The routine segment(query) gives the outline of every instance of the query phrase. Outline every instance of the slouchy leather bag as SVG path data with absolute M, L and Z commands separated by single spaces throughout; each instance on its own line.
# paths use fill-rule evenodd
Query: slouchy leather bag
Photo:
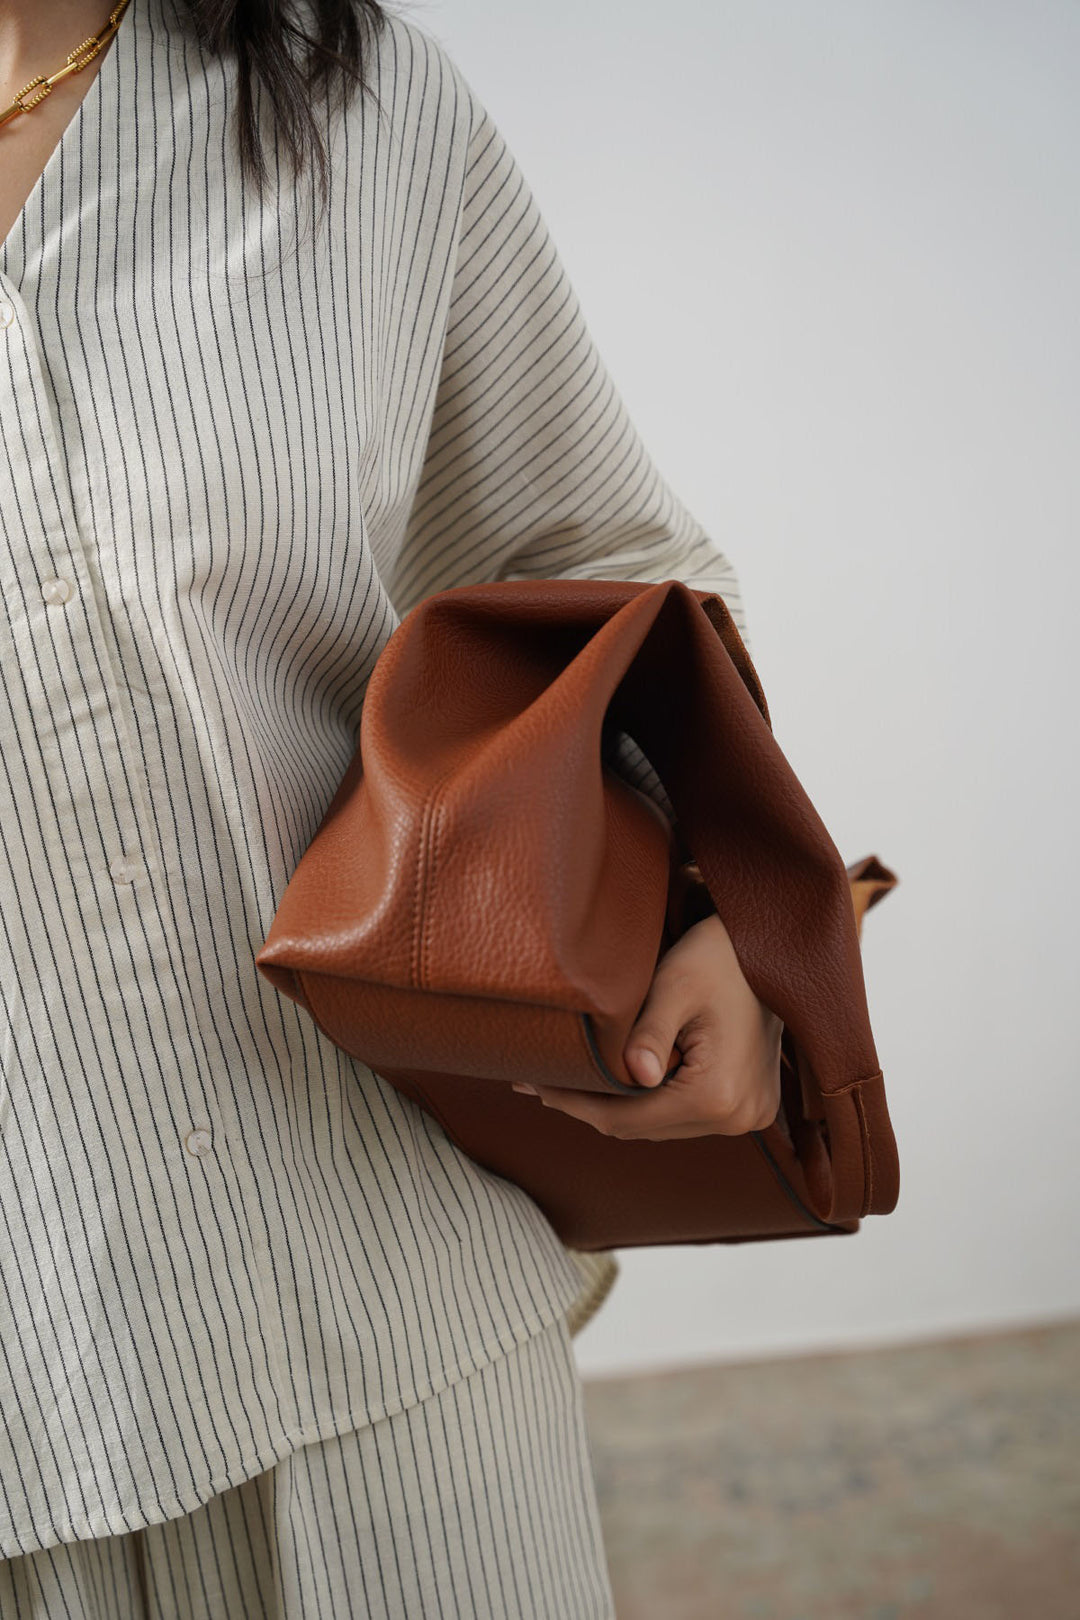
M 865 1215 L 891 1212 L 898 1198 L 898 1159 L 866 1003 L 861 957 L 862 914 L 898 881 L 873 855 L 848 869 L 775 739 L 760 682 L 723 597 L 679 583 L 543 579 L 463 585 L 428 596 L 404 617 L 381 651 L 364 696 L 357 751 L 283 895 L 255 963 L 268 980 L 307 1011 L 326 1035 L 430 1112 L 467 1155 L 528 1191 L 566 1244 L 582 1250 L 852 1233 Z M 719 912 L 750 988 L 782 1019 L 781 1108 L 773 1125 L 744 1134 L 658 1140 L 617 1138 L 511 1089 L 513 1080 L 623 1094 L 641 1092 L 621 1058 L 661 955 L 703 910 Z M 634 738 L 666 788 L 676 820 L 621 776 L 607 757 L 619 731 Z

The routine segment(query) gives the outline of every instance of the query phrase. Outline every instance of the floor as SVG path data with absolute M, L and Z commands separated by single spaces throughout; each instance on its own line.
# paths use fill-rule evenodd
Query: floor
M 619 1620 L 1080 1620 L 1080 1328 L 1078 1323 L 905 1347 L 585 1381 L 586 1413 Z

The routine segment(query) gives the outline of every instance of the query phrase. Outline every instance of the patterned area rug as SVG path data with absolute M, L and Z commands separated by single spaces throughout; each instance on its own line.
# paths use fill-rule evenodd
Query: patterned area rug
M 619 1620 L 1080 1620 L 1080 1323 L 890 1349 L 707 1367 L 585 1382 L 586 1413 Z

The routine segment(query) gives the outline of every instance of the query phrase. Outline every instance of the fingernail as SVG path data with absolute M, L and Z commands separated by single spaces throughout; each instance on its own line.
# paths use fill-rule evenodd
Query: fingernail
M 663 1077 L 663 1070 L 659 1059 L 654 1052 L 648 1049 L 635 1049 L 638 1071 L 643 1074 L 646 1083 L 653 1084 L 658 1084 Z
M 526 1083 L 512 1083 L 512 1089 L 518 1092 L 527 1093 L 533 1095 L 537 1095 L 536 1088 Z

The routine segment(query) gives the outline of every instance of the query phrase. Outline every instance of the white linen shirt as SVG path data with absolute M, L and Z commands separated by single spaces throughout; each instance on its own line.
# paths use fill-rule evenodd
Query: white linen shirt
M 434 590 L 499 576 L 677 578 L 722 592 L 747 640 L 734 569 L 657 473 L 609 379 L 529 188 L 493 121 L 445 50 L 414 24 L 390 15 L 369 68 L 382 114 L 366 94 L 332 115 L 329 208 L 319 221 L 313 171 L 296 184 L 259 93 L 271 180 L 263 201 L 241 171 L 235 138 L 236 61 L 203 51 L 175 0 L 134 0 L 0 252 L 0 647 L 0 1556 L 137 1528 L 188 1512 L 309 1442 L 353 1429 L 435 1392 L 571 1311 L 594 1310 L 614 1274 L 608 1256 L 578 1262 L 524 1191 L 472 1163 L 428 1115 L 332 1042 L 254 966 L 283 890 L 355 750 L 366 679 L 401 615 Z M 629 749 L 623 763 L 655 790 L 648 763 Z

